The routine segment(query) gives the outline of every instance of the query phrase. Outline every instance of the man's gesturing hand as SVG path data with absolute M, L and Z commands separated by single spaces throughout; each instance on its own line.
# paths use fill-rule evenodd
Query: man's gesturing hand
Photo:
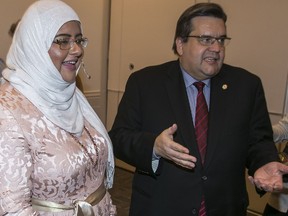
M 172 126 L 164 130 L 156 139 L 154 145 L 154 150 L 155 154 L 162 157 L 172 161 L 180 166 L 190 169 L 193 169 L 197 160 L 196 157 L 190 155 L 188 149 L 178 143 L 174 142 L 173 138 L 173 134 L 177 131 L 177 126 L 178 125 L 174 124 Z

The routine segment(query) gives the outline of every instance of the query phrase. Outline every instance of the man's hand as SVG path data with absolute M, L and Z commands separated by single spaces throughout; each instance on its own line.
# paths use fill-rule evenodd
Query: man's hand
M 189 155 L 189 150 L 180 144 L 173 141 L 173 135 L 177 130 L 177 126 L 178 125 L 174 124 L 173 125 L 162 132 L 156 139 L 154 145 L 154 150 L 155 154 L 162 157 L 172 161 L 180 166 L 190 169 L 193 169 L 197 160 L 196 157 Z
M 261 167 L 257 170 L 256 171 L 254 175 L 254 178 L 251 176 L 248 177 L 251 183 L 261 190 L 263 190 L 269 192 L 279 192 L 283 189 L 283 185 L 282 176 L 283 175 L 288 173 L 288 166 L 278 162 L 271 162 Z

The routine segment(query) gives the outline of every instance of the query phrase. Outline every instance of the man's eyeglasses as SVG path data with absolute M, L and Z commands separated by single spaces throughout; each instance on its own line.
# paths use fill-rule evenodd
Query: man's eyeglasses
M 231 38 L 224 36 L 226 37 L 215 37 L 203 35 L 198 36 L 194 35 L 190 35 L 185 37 L 189 37 L 196 38 L 201 45 L 206 46 L 210 46 L 214 44 L 215 42 L 216 40 L 220 46 L 224 47 L 228 45 L 231 39 Z
M 84 48 L 86 47 L 88 43 L 88 39 L 84 37 L 82 38 L 73 40 L 65 39 L 54 39 L 53 43 L 58 44 L 60 48 L 60 49 L 64 50 L 68 50 L 72 48 L 73 47 L 75 43 L 79 46 L 82 46 L 80 47 Z

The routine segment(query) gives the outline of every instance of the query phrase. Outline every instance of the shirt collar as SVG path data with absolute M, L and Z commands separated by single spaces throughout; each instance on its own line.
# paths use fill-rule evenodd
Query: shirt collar
M 186 89 L 187 88 L 191 86 L 194 82 L 198 82 L 200 80 L 197 80 L 194 78 L 184 70 L 181 66 L 180 64 L 180 66 L 183 76 L 185 84 Z M 207 80 L 202 80 L 203 84 L 204 82 L 206 86 L 210 87 L 210 79 L 205 79 Z

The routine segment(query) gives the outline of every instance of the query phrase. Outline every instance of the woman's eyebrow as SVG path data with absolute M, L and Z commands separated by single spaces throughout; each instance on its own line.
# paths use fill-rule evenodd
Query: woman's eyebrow
M 65 33 L 61 33 L 59 35 L 58 33 L 55 37 L 55 38 L 58 37 L 62 37 L 60 36 L 64 37 L 62 36 L 69 37 L 74 37 L 70 34 Z M 75 37 L 82 36 L 82 33 L 78 33 L 80 34 L 76 34 Z

